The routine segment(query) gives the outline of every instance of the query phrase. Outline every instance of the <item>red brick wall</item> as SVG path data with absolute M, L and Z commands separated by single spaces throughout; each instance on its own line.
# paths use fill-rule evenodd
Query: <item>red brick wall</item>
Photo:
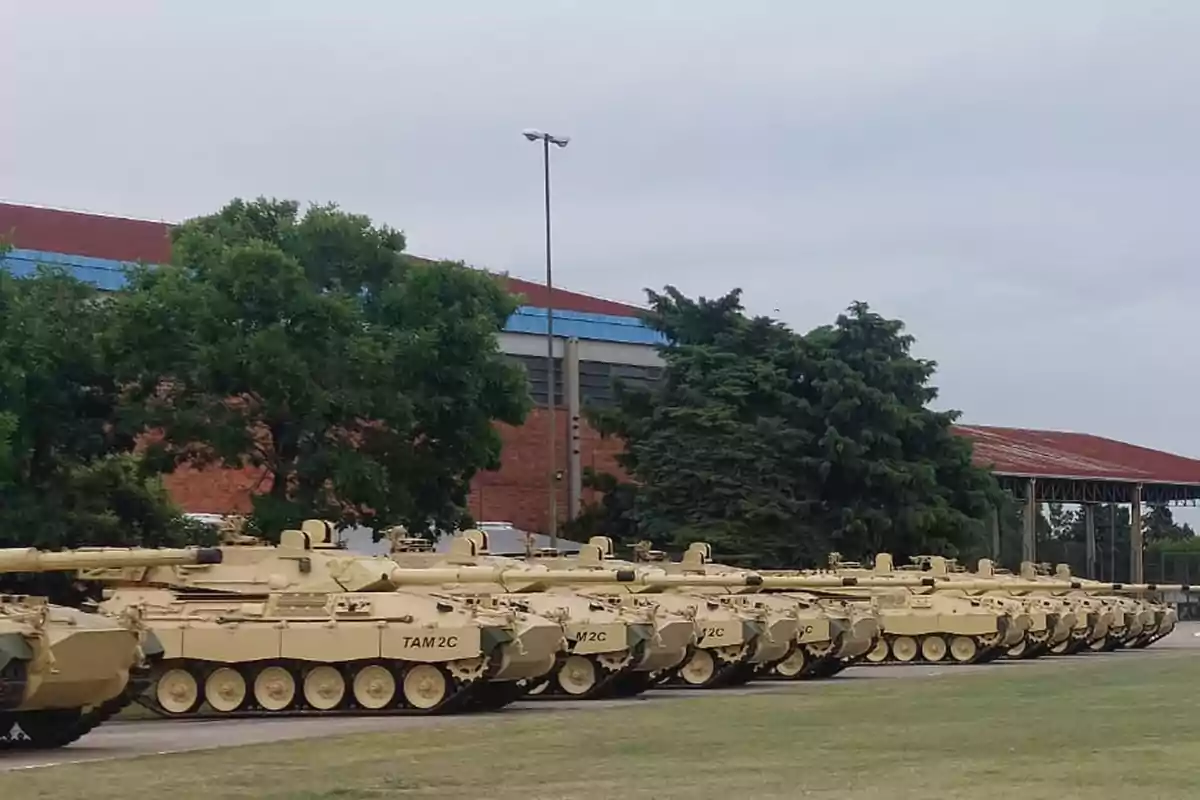
M 525 530 L 545 532 L 549 516 L 549 473 L 547 469 L 549 421 L 546 409 L 534 409 L 523 427 L 499 426 L 504 442 L 501 470 L 476 475 L 469 498 L 469 510 L 476 520 L 508 521 Z M 204 513 L 247 512 L 250 508 L 250 495 L 254 490 L 265 491 L 270 485 L 270 474 L 256 469 L 228 470 L 213 469 L 201 471 L 182 468 L 164 480 L 171 495 L 186 511 Z M 622 474 L 614 459 L 622 448 L 620 441 L 603 439 L 585 423 L 581 432 L 581 465 L 598 471 Z M 565 478 L 557 484 L 559 521 L 567 518 L 566 439 L 568 417 L 565 409 L 557 409 L 555 418 L 559 436 L 557 443 L 557 468 L 563 471 Z M 597 493 L 585 488 L 583 496 L 584 503 L 593 501 Z

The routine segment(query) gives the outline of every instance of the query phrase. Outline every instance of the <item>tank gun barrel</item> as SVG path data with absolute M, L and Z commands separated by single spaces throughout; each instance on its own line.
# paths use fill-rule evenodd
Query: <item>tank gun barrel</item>
M 1137 594 L 1161 591 L 1191 592 L 1191 588 L 1184 584 L 1134 584 L 1106 583 L 1075 579 L 1047 580 L 998 580 L 989 578 L 967 579 L 939 579 L 933 589 L 938 590 L 947 590 L 958 589 L 970 591 L 1050 592 L 1081 591 L 1096 594 Z
M 812 589 L 867 588 L 939 588 L 934 578 L 926 576 L 890 576 L 882 577 L 860 576 L 812 575 L 768 575 L 756 576 L 760 583 L 750 583 L 765 589 L 793 589 L 797 590 Z
M 111 548 L 100 547 L 61 551 L 42 551 L 35 548 L 0 548 L 0 573 L 70 571 L 111 567 L 141 567 L 167 565 L 220 564 L 223 559 L 223 552 L 218 548 Z
M 454 568 L 398 568 L 390 573 L 391 581 L 398 586 L 411 585 L 442 585 L 447 583 L 556 586 L 615 584 L 645 588 L 661 588 L 705 586 L 728 588 L 741 588 L 757 585 L 758 576 L 753 574 L 713 575 L 668 574 L 630 568 L 600 569 L 533 570 L 522 567 L 467 566 Z

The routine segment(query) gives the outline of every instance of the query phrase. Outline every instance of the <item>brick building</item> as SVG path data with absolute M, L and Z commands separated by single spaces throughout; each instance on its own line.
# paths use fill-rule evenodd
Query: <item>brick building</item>
M 581 486 L 580 474 L 587 467 L 608 471 L 617 470 L 613 457 L 620 447 L 618 442 L 604 441 L 579 418 L 579 405 L 611 402 L 614 380 L 654 380 L 660 364 L 654 345 L 661 339 L 638 319 L 636 307 L 555 288 L 554 295 L 556 434 L 557 509 L 560 520 L 591 497 Z M 470 512 L 480 520 L 507 520 L 526 530 L 547 531 L 551 470 L 547 467 L 550 430 L 547 408 L 546 340 L 547 294 L 544 285 L 505 276 L 501 278 L 522 303 L 499 337 L 502 352 L 527 369 L 534 409 L 521 429 L 501 425 L 504 447 L 501 470 L 480 474 L 472 484 Z M 122 264 L 132 262 L 164 263 L 170 259 L 169 223 L 21 205 L 0 203 L 0 236 L 13 247 L 2 265 L 15 274 L 28 274 L 40 263 L 60 265 L 104 290 L 118 290 L 123 283 Z M 194 471 L 185 467 L 165 479 L 171 494 L 187 512 L 220 514 L 248 510 L 251 494 L 271 477 L 255 469 Z

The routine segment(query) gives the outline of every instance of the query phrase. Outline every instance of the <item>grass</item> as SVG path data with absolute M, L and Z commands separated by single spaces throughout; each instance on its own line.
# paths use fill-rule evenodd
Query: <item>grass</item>
M 1198 660 L 1194 655 L 1157 653 L 1051 663 L 1012 665 L 924 679 L 850 679 L 787 689 L 780 693 L 679 698 L 552 714 L 512 712 L 400 731 L 0 773 L 0 798 L 122 800 L 132 797 L 168 797 L 172 800 L 381 800 L 385 798 L 489 798 L 493 800 L 537 800 L 541 798 L 795 798 L 1071 800 L 1136 797 L 1140 799 L 1200 797 L 1200 731 L 1193 702 Z

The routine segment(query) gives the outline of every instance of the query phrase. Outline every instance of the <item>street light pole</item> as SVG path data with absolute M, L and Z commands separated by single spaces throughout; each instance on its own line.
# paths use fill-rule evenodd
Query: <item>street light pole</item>
M 543 148 L 546 285 L 547 327 L 546 341 L 547 405 L 549 432 L 548 457 L 549 511 L 548 530 L 551 548 L 557 548 L 558 543 L 557 528 L 557 452 L 556 403 L 554 355 L 553 310 L 553 286 L 551 232 L 550 165 L 550 143 L 562 148 L 568 144 L 570 137 L 560 137 L 533 129 L 527 129 L 522 134 L 531 142 L 541 140 Z

